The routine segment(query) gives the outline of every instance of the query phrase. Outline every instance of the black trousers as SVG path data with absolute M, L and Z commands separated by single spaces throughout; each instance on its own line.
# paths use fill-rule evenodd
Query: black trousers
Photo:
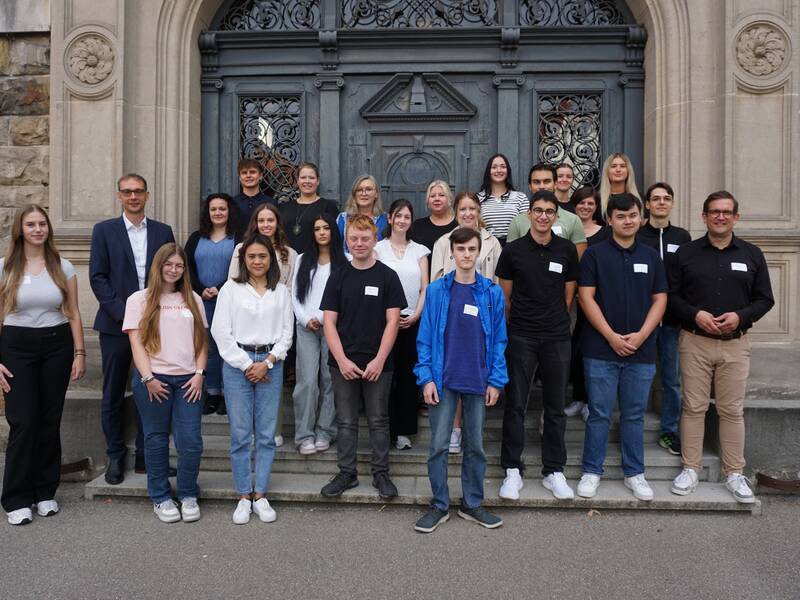
M 418 388 L 413 371 L 417 361 L 416 341 L 418 330 L 418 323 L 406 329 L 399 330 L 394 347 L 394 371 L 389 399 L 390 438 L 396 439 L 398 435 L 415 435 L 418 431 Z
M 521 456 L 525 443 L 525 429 L 524 422 L 532 380 L 538 369 L 542 383 L 543 395 L 544 424 L 542 442 L 542 474 L 546 476 L 554 472 L 563 472 L 566 461 L 565 429 L 567 420 L 564 414 L 565 395 L 570 363 L 571 344 L 569 340 L 559 341 L 547 341 L 515 335 L 510 335 L 508 347 L 509 383 L 507 387 L 507 396 L 503 419 L 503 436 L 501 450 L 501 464 L 504 469 L 517 468 L 524 472 Z
M 106 440 L 107 454 L 111 459 L 119 459 L 124 457 L 127 450 L 125 442 L 125 409 L 124 398 L 132 361 L 132 355 L 128 335 L 115 335 L 100 333 L 99 338 L 102 359 L 103 381 L 103 394 L 101 408 L 101 419 L 103 432 Z M 134 406 L 137 429 L 135 445 L 135 454 L 144 456 L 144 444 L 141 421 L 138 411 Z
M 5 395 L 6 418 L 10 427 L 3 482 L 2 505 L 7 512 L 29 507 L 38 502 L 53 499 L 60 481 L 61 448 L 60 427 L 65 397 L 74 356 L 73 340 L 68 323 L 54 327 L 38 328 L 3 326 L 0 335 L 0 361 L 14 376 L 8 380 L 12 389 Z
M 588 324 L 584 314 L 578 306 L 577 311 L 577 320 L 572 335 L 572 356 L 570 374 L 570 380 L 572 384 L 573 392 L 572 396 L 574 401 L 588 403 L 588 398 L 585 386 L 585 379 L 583 365 L 583 358 L 580 349 L 580 339 L 583 330 Z

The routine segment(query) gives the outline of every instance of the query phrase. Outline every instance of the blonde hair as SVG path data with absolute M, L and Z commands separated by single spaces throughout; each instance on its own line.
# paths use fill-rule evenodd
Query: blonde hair
M 376 197 L 372 207 L 372 213 L 374 217 L 384 213 L 379 185 L 376 179 L 370 175 L 363 175 L 356 178 L 353 184 L 350 195 L 345 205 L 345 212 L 348 216 L 352 216 L 358 214 L 358 207 L 356 201 L 356 191 L 362 182 L 368 181 L 372 184 L 376 191 Z
M 469 190 L 462 190 L 456 195 L 453 207 L 457 220 L 458 208 L 464 199 L 471 200 L 476 206 L 478 210 L 478 227 L 482 230 L 486 228 L 486 224 L 480 215 L 480 210 L 481 204 L 478 195 Z M 461 226 L 459 222 L 459 227 Z
M 440 180 L 433 180 L 428 186 L 426 192 L 426 203 L 431 194 L 432 190 L 436 187 L 441 187 L 448 201 L 448 206 L 452 208 L 454 200 L 453 194 L 449 184 L 444 181 Z
M 611 184 L 608 174 L 612 161 L 616 158 L 621 158 L 625 161 L 627 169 L 627 176 L 625 184 L 625 193 L 631 193 L 641 200 L 641 197 L 636 185 L 634 169 L 629 157 L 623 153 L 613 153 L 607 158 L 602 167 L 600 183 L 600 191 L 602 214 L 605 214 L 609 196 L 611 195 Z

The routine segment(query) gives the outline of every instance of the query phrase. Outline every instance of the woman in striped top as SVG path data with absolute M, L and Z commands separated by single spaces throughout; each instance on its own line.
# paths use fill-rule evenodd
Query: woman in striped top
M 482 186 L 478 195 L 481 207 L 480 215 L 486 225 L 486 229 L 497 238 L 504 247 L 511 221 L 515 216 L 528 210 L 529 201 L 526 194 L 515 190 L 512 179 L 511 168 L 508 159 L 502 154 L 497 154 L 492 156 L 487 163 L 483 178 Z

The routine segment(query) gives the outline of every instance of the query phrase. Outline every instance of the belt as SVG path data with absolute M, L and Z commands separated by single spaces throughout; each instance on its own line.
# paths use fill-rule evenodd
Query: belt
M 684 330 L 693 334 L 704 337 L 717 340 L 727 341 L 741 338 L 746 332 L 739 330 L 726 334 L 722 334 L 718 335 L 709 333 L 701 329 L 691 329 L 683 327 Z
M 249 352 L 260 353 L 269 353 L 274 346 L 274 344 L 256 345 L 243 344 L 237 342 L 237 345 L 242 349 Z

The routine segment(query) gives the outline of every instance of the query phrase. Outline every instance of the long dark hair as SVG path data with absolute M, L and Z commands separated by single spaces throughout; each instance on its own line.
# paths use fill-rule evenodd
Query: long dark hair
M 414 212 L 412 204 L 409 200 L 402 198 L 398 198 L 392 202 L 389 209 L 388 216 L 390 218 L 394 216 L 396 212 L 403 208 L 407 208 L 411 215 L 411 220 L 412 224 L 407 231 L 405 235 L 407 241 L 412 239 L 413 232 Z M 382 233 L 382 238 L 389 238 L 392 232 L 392 228 L 391 224 L 387 224 Z
M 322 213 L 314 218 L 312 227 L 309 234 L 311 243 L 307 245 L 308 249 L 302 256 L 297 266 L 296 293 L 299 301 L 304 302 L 308 294 L 312 280 L 317 268 L 319 256 L 319 250 L 314 233 L 314 227 L 317 221 L 322 220 L 330 227 L 330 242 L 329 246 L 331 271 L 347 263 L 340 234 L 335 219 L 327 213 Z
M 246 231 L 244 237 L 249 238 L 253 235 L 259 233 L 258 224 L 258 218 L 260 213 L 265 210 L 269 210 L 275 217 L 276 221 L 276 228 L 273 234 L 271 242 L 271 247 L 279 254 L 281 263 L 285 264 L 288 262 L 289 248 L 288 240 L 286 236 L 281 215 L 276 206 L 271 203 L 263 203 L 256 207 L 251 217 Z
M 494 159 L 499 157 L 503 159 L 506 165 L 507 172 L 505 184 L 508 191 L 515 191 L 516 189 L 513 183 L 511 168 L 508 158 L 503 153 L 496 153 L 490 157 L 486 164 L 480 193 L 484 194 L 487 199 L 491 193 L 491 166 Z
M 210 202 L 216 199 L 220 199 L 226 202 L 228 209 L 228 220 L 226 224 L 226 236 L 233 236 L 238 228 L 238 208 L 229 195 L 224 193 L 219 192 L 208 195 L 204 202 L 200 216 L 199 232 L 202 237 L 209 238 L 213 230 L 213 225 L 210 218 Z
M 238 275 L 231 280 L 237 283 L 248 283 L 251 276 L 249 271 L 246 266 L 246 252 L 249 247 L 255 244 L 261 244 L 267 248 L 270 260 L 270 264 L 267 271 L 267 289 L 274 290 L 279 282 L 280 278 L 280 268 L 274 246 L 268 237 L 257 232 L 245 238 L 240 249 L 238 259 Z

